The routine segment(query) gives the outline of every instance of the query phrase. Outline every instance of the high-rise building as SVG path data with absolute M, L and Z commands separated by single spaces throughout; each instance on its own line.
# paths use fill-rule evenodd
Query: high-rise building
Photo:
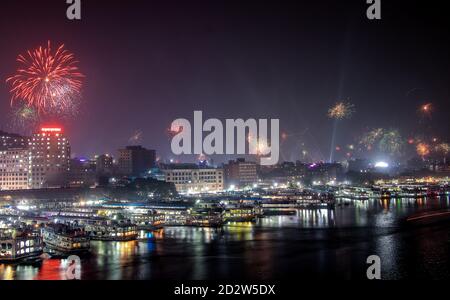
M 30 154 L 27 148 L 23 147 L 24 148 L 11 148 L 3 150 L 0 150 L 0 190 L 13 190 L 28 189 L 30 185 L 29 184 L 29 176 Z
M 112 175 L 113 173 L 114 167 L 113 162 L 113 158 L 111 155 L 107 154 L 103 154 L 96 157 L 96 173 L 99 175 L 103 176 L 108 175 Z
M 68 182 L 68 178 L 70 167 L 70 145 L 68 140 L 61 128 L 44 127 L 38 132 L 32 135 L 29 142 L 29 149 L 31 157 L 31 164 L 30 168 L 31 174 L 30 182 L 31 188 L 57 187 L 66 186 Z
M 224 169 L 225 183 L 227 187 L 234 186 L 240 187 L 251 186 L 256 183 L 258 179 L 257 172 L 257 164 L 254 162 L 246 161 L 242 158 L 235 161 L 229 161 L 229 163 L 224 165 Z
M 118 161 L 119 173 L 123 175 L 130 176 L 140 176 L 146 173 L 151 169 L 155 167 L 156 159 L 156 150 L 149 150 L 141 146 L 129 146 L 124 149 L 119 149 L 119 157 Z
M 28 138 L 17 134 L 5 133 L 7 132 L 0 131 L 0 150 L 15 148 L 17 148 L 22 149 L 27 147 L 28 145 Z
M 307 177 L 309 177 L 311 181 L 316 182 L 319 184 L 323 184 L 331 181 L 335 181 L 342 177 L 343 173 L 343 168 L 341 164 L 337 163 L 315 163 L 310 166 L 308 172 Z
M 368 170 L 370 166 L 370 162 L 366 159 L 353 159 L 348 161 L 348 171 L 362 173 Z
M 174 183 L 177 191 L 181 193 L 189 193 L 212 192 L 222 191 L 224 188 L 224 182 L 223 169 L 207 168 L 203 168 L 193 164 L 171 164 L 163 167 L 162 172 L 164 173 L 166 182 Z
M 88 187 L 96 185 L 96 161 L 85 158 L 75 158 L 70 160 L 70 166 L 69 187 Z

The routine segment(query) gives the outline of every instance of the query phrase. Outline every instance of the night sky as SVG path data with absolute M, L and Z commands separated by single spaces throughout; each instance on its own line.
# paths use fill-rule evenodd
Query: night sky
M 76 56 L 81 70 L 86 76 L 80 113 L 75 119 L 62 122 L 71 141 L 73 155 L 89 155 L 103 153 L 116 153 L 136 131 L 142 131 L 142 145 L 156 149 L 162 158 L 172 158 L 167 128 L 177 118 L 193 119 L 193 110 L 203 110 L 205 118 L 280 118 L 281 131 L 289 135 L 282 145 L 282 160 L 299 160 L 302 149 L 307 149 L 315 160 L 328 158 L 333 122 L 327 118 L 328 108 L 341 99 L 355 104 L 356 112 L 352 119 L 340 122 L 337 139 L 339 145 L 353 143 L 366 129 L 375 127 L 398 128 L 406 136 L 420 130 L 418 106 L 431 101 L 435 107 L 432 119 L 427 121 L 434 134 L 442 139 L 450 137 L 448 117 L 450 110 L 449 17 L 443 1 L 382 1 L 382 21 L 369 21 L 366 17 L 366 0 L 274 1 L 249 0 L 171 1 L 133 0 L 122 1 L 82 0 L 82 21 L 67 21 L 65 0 L 39 1 L 2 0 L 0 4 L 0 129 L 12 131 L 8 117 L 10 110 L 10 94 L 5 79 L 16 71 L 16 55 L 50 41 L 55 44 L 64 43 Z

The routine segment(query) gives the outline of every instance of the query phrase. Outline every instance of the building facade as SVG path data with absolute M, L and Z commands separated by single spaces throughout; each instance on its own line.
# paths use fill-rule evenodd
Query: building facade
M 11 148 L 4 150 L 0 150 L 0 190 L 17 190 L 28 189 L 30 186 L 30 174 L 29 170 L 30 164 L 30 151 L 26 148 Z
M 41 128 L 40 132 L 33 134 L 29 141 L 29 147 L 31 163 L 30 170 L 30 187 L 34 189 L 37 188 L 46 188 L 66 186 L 69 180 L 70 162 L 70 153 L 71 153 L 69 140 L 67 138 L 64 134 L 61 128 Z
M 164 173 L 166 182 L 174 183 L 178 193 L 189 193 L 216 192 L 223 191 L 224 187 L 224 174 L 223 169 L 207 168 L 201 168 L 196 165 L 184 164 L 179 165 L 170 165 L 161 170 Z
M 112 156 L 108 154 L 104 154 L 96 157 L 96 173 L 101 176 L 108 176 L 113 174 L 114 168 L 114 161 Z
M 254 162 L 245 161 L 245 159 L 238 159 L 235 161 L 229 161 L 229 163 L 224 165 L 224 169 L 225 183 L 226 187 L 234 186 L 239 187 L 251 186 L 258 181 L 257 168 L 257 164 Z
M 95 186 L 97 182 L 96 169 L 96 160 L 92 160 L 85 158 L 74 158 L 70 160 L 70 164 L 69 187 L 90 187 Z
M 16 134 L 7 133 L 2 131 L 0 131 L 0 150 L 4 150 L 13 148 L 18 149 L 28 148 L 28 140 L 29 138 Z
M 119 174 L 127 176 L 140 176 L 155 167 L 156 161 L 156 151 L 147 149 L 141 146 L 129 146 L 124 149 L 120 149 L 119 152 L 118 164 Z

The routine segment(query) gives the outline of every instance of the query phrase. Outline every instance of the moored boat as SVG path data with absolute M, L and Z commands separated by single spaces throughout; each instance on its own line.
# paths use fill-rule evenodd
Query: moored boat
M 140 230 L 145 230 L 150 231 L 160 229 L 164 224 L 165 219 L 165 215 L 163 214 L 152 213 L 149 213 L 145 214 L 135 214 L 127 215 L 127 219 L 128 217 L 132 223 L 137 225 L 137 229 Z
M 89 236 L 92 240 L 111 241 L 127 241 L 136 240 L 138 236 L 138 230 L 136 225 L 130 222 L 126 221 L 117 222 L 115 221 L 97 221 L 92 223 L 85 226 L 85 229 Z
M 28 227 L 26 228 L 18 228 L 2 229 L 0 232 L 0 262 L 11 262 L 13 263 L 18 262 L 39 260 L 40 256 L 43 252 L 43 243 L 39 232 Z
M 69 254 L 88 252 L 90 248 L 90 240 L 89 236 L 82 228 L 72 227 L 68 225 L 62 224 L 49 224 L 42 229 L 42 235 L 45 246 L 45 250 L 51 254 L 54 254 L 71 255 Z
M 222 209 L 213 208 L 215 209 L 207 208 L 196 208 L 190 210 L 186 223 L 187 226 L 212 227 L 219 227 L 223 225 L 222 213 Z
M 223 216 L 224 222 L 228 223 L 231 222 L 251 222 L 256 221 L 257 215 L 256 211 L 254 206 L 240 205 L 235 205 L 233 206 L 227 206 L 224 211 Z

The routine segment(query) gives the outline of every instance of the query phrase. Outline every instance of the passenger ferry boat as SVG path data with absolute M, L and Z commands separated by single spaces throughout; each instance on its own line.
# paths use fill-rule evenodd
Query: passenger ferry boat
M 223 214 L 223 218 L 225 222 L 251 222 L 256 221 L 257 216 L 257 212 L 255 207 L 254 206 L 246 205 L 235 205 L 231 206 L 226 206 Z
M 120 222 L 108 220 L 109 221 L 96 221 L 85 225 L 85 230 L 88 234 L 91 240 L 112 241 L 127 241 L 136 240 L 138 236 L 138 230 L 137 225 L 133 224 L 128 221 L 120 221 Z
M 131 223 L 136 224 L 138 230 L 145 230 L 150 231 L 159 229 L 164 225 L 165 221 L 165 216 L 164 214 L 154 213 L 150 213 L 146 214 L 135 214 L 127 215 L 127 218 L 130 219 Z
M 286 209 L 309 208 L 334 208 L 336 200 L 334 194 L 328 191 L 323 191 L 301 190 L 303 191 L 291 192 L 280 192 L 268 194 L 262 197 L 261 204 L 264 213 L 268 210 L 273 211 L 279 209 Z
M 90 237 L 83 229 L 69 226 L 64 224 L 49 224 L 42 229 L 42 236 L 46 251 L 52 254 L 62 255 L 78 253 L 84 253 L 89 251 L 90 247 Z
M 0 229 L 0 262 L 18 262 L 39 260 L 43 252 L 43 242 L 39 232 L 29 227 L 25 228 L 16 228 Z
M 378 191 L 374 190 L 370 188 L 360 187 L 342 187 L 344 188 L 339 188 L 335 193 L 335 194 L 337 198 L 354 200 L 363 200 L 378 199 L 382 197 L 382 194 Z
M 194 208 L 196 209 L 191 209 L 188 217 L 186 221 L 186 225 L 189 226 L 212 227 L 219 227 L 223 224 L 222 213 L 222 209 L 199 208 Z

